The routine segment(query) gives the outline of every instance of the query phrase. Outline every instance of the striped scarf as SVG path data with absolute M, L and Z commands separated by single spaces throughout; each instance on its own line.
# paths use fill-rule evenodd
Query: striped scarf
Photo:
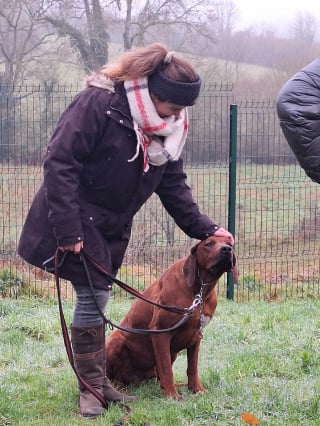
M 146 173 L 149 168 L 149 164 L 157 166 L 163 165 L 168 161 L 177 161 L 179 158 L 186 140 L 188 129 L 188 115 L 186 107 L 182 110 L 179 117 L 171 116 L 162 119 L 158 114 L 150 96 L 148 86 L 148 82 L 147 78 L 142 78 L 136 80 L 124 82 L 129 105 L 134 124 L 134 128 L 137 136 L 137 148 L 134 157 L 127 161 L 133 161 L 138 157 L 140 148 L 142 150 L 144 161 L 143 168 Z

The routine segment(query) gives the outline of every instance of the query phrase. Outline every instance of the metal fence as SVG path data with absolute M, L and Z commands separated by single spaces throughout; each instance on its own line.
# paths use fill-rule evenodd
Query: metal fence
M 190 131 L 184 154 L 185 166 L 189 183 L 202 211 L 222 226 L 227 227 L 231 218 L 235 228 L 236 248 L 240 270 L 240 278 L 233 291 L 234 300 L 241 301 L 252 299 L 267 300 L 292 297 L 319 297 L 319 230 L 320 218 L 318 185 L 307 179 L 295 160 L 282 135 L 276 115 L 274 101 L 240 101 L 235 98 L 230 85 L 204 87 L 196 106 L 190 108 Z M 78 91 L 78 87 L 54 86 L 0 87 L 0 166 L 1 170 L 0 207 L 0 296 L 5 297 L 20 297 L 24 295 L 55 295 L 55 286 L 51 275 L 28 265 L 20 259 L 16 252 L 17 243 L 25 217 L 33 197 L 42 179 L 42 161 L 46 145 L 59 116 Z M 195 243 L 181 232 L 161 206 L 156 196 L 152 197 L 136 216 L 132 236 L 124 262 L 119 274 L 120 279 L 141 290 L 178 258 L 186 255 Z M 234 150 L 236 162 L 235 191 L 230 189 L 230 143 L 232 139 L 232 125 L 236 135 Z M 227 280 L 224 276 L 219 283 L 219 297 L 227 297 Z M 70 283 L 62 282 L 64 298 L 73 298 Z M 236 123 L 230 121 L 230 105 L 236 105 Z

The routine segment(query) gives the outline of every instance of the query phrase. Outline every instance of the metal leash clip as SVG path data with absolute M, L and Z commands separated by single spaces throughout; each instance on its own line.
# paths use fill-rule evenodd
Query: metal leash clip
M 201 295 L 200 293 L 196 295 L 191 306 L 188 309 L 187 307 L 187 311 L 191 311 L 195 310 L 198 306 L 202 304 L 202 293 Z
M 55 268 L 54 264 L 55 254 L 49 258 L 42 263 L 43 269 L 48 272 L 54 272 Z M 66 257 L 69 252 L 68 251 L 64 251 L 62 256 L 58 263 L 57 268 L 61 267 L 64 262 Z M 52 266 L 48 266 L 49 262 L 50 263 L 53 262 L 53 264 Z

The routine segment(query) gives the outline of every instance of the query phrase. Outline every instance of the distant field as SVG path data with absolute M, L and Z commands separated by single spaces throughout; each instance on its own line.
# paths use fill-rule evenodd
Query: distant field
M 177 54 L 189 60 L 194 65 L 201 76 L 203 81 L 208 84 L 217 83 L 231 84 L 239 80 L 244 79 L 255 80 L 260 78 L 270 71 L 270 68 L 256 65 L 235 62 L 202 55 L 195 55 L 177 52 Z M 52 75 L 47 75 L 45 79 L 50 83 L 50 77 L 61 85 L 68 84 L 77 85 L 82 83 L 85 73 L 79 62 L 78 58 L 71 49 L 65 51 L 66 62 L 63 61 L 63 57 L 54 63 L 52 70 Z M 123 52 L 123 48 L 121 44 L 109 43 L 109 61 L 115 61 Z M 23 84 L 40 84 L 43 82 L 38 80 L 38 75 L 29 80 L 24 80 Z M 3 70 L 3 65 L 0 63 L 0 70 Z M 55 45 L 53 42 L 53 49 L 55 49 Z
M 320 271 L 318 254 L 320 249 L 320 227 L 319 190 L 318 186 L 301 178 L 300 172 L 295 166 L 280 166 L 252 165 L 238 167 L 236 202 L 236 224 L 235 235 L 240 267 L 240 284 L 236 289 L 239 300 L 255 297 L 264 298 L 293 297 L 302 293 L 318 296 Z M 176 259 L 186 255 L 195 242 L 189 239 L 176 227 L 160 205 L 157 197 L 152 197 L 136 217 L 132 238 L 125 261 L 120 273 L 122 279 L 140 288 L 149 283 Z M 22 225 L 35 192 L 42 178 L 41 168 L 25 167 L 5 167 L 1 171 L 1 187 L 0 208 L 2 213 L 0 221 L 1 237 L 1 249 L 0 268 L 17 268 L 17 274 L 27 274 L 27 280 L 43 287 L 48 286 L 47 279 L 52 280 L 38 271 L 32 272 L 16 257 L 15 252 Z M 219 166 L 214 168 L 191 168 L 187 169 L 189 182 L 202 211 L 222 226 L 228 227 L 228 171 L 226 167 Z M 225 284 L 221 283 L 221 292 L 225 293 Z

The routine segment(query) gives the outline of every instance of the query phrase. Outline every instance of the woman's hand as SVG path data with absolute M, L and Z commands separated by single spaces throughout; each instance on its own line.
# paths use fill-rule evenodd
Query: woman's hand
M 229 238 L 230 243 L 233 247 L 234 243 L 234 238 L 232 234 L 224 228 L 220 227 L 214 234 L 215 236 L 220 237 L 224 237 Z
M 59 248 L 62 252 L 69 251 L 74 253 L 75 254 L 79 254 L 81 250 L 83 247 L 83 241 L 81 241 L 74 244 L 63 246 L 59 246 Z

